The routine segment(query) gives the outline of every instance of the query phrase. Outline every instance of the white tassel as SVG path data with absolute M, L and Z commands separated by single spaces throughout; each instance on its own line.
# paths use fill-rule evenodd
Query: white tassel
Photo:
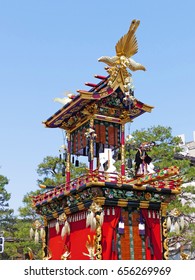
M 91 222 L 91 229 L 93 232 L 96 228 L 96 218 L 94 216 Z
M 87 227 L 90 226 L 92 226 L 94 218 L 94 214 L 92 211 L 88 214 L 86 222 Z
M 65 225 L 65 233 L 69 235 L 70 233 L 70 226 L 67 220 L 66 221 L 64 227 Z
M 38 243 L 39 241 L 39 234 L 37 229 L 36 228 L 35 235 L 35 243 Z
M 65 225 L 64 225 L 61 232 L 61 236 L 63 239 L 66 234 L 66 232 Z
M 103 212 L 101 212 L 100 217 L 100 224 L 102 227 L 104 220 L 104 216 Z
M 61 233 L 61 237 L 64 238 L 64 236 L 68 234 L 69 236 L 70 232 L 70 226 L 67 220 L 66 221 L 62 229 Z
M 34 235 L 34 231 L 32 227 L 30 230 L 30 239 L 32 239 Z
M 55 225 L 56 232 L 58 235 L 60 231 L 60 227 L 58 219 Z
M 171 223 L 170 232 L 174 232 L 175 231 L 175 227 L 173 223 Z
M 180 232 L 180 228 L 178 222 L 175 222 L 175 230 L 176 234 L 179 234 Z
M 170 216 L 168 216 L 167 221 L 167 229 L 170 230 L 171 226 L 171 220 Z
M 185 225 L 184 218 L 184 216 L 181 216 L 180 219 L 180 224 L 181 230 L 183 230 Z
M 89 227 L 90 225 L 90 214 L 92 213 L 88 213 L 86 217 L 86 227 Z
M 45 237 L 45 232 L 44 228 L 41 227 L 40 231 L 40 235 L 42 239 Z

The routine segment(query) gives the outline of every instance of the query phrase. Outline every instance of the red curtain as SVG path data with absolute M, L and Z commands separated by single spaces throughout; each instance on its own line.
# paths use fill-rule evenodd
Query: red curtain
M 68 249 L 70 253 L 69 260 L 86 260 L 90 257 L 83 255 L 83 252 L 89 254 L 86 247 L 86 243 L 88 239 L 88 235 L 90 235 L 92 240 L 95 233 L 95 231 L 91 231 L 89 227 L 86 229 L 86 218 L 81 220 L 73 221 L 69 222 L 70 226 L 70 235 L 67 235 L 62 239 L 61 235 L 62 225 L 60 227 L 60 233 L 58 234 L 56 233 L 55 224 L 54 220 L 53 225 L 49 227 L 49 239 L 48 246 L 52 253 L 52 260 L 57 260 L 61 259 L 62 254 Z M 120 216 L 120 207 L 112 207 L 108 208 L 105 208 L 104 222 L 102 228 L 102 246 L 103 250 L 102 255 L 102 259 L 107 260 L 117 259 L 116 234 L 116 229 Z M 79 215 L 77 213 L 70 216 Z M 82 211 L 80 214 L 82 215 Z
M 105 215 L 104 219 L 104 223 L 102 229 L 102 234 L 103 240 L 102 238 L 103 255 L 103 259 L 106 260 L 115 260 L 118 258 L 117 255 L 117 238 L 116 234 L 117 234 L 116 228 L 118 224 L 120 216 L 121 210 L 121 208 L 119 207 L 114 207 L 112 208 L 106 208 L 105 211 L 110 211 L 110 215 Z M 111 212 L 112 210 L 112 214 Z
M 93 234 L 90 230 L 90 228 L 86 228 L 86 221 L 85 219 L 78 221 L 74 222 L 70 222 L 70 235 L 66 235 L 62 240 L 61 234 L 62 225 L 60 228 L 60 232 L 57 236 L 55 228 L 50 228 L 49 235 L 49 248 L 51 249 L 52 253 L 52 258 L 53 260 L 57 260 L 61 259 L 62 254 L 66 251 L 67 248 L 70 253 L 70 255 L 69 259 L 72 260 L 85 260 L 89 259 L 87 256 L 83 255 L 83 252 L 88 253 L 87 248 L 86 250 L 86 245 L 88 234 L 93 235 Z
M 142 214 L 145 221 L 146 227 L 145 225 L 146 247 L 146 259 L 149 260 L 161 260 L 163 259 L 162 252 L 162 244 L 161 227 L 160 220 L 159 211 L 150 210 L 144 209 L 142 209 Z

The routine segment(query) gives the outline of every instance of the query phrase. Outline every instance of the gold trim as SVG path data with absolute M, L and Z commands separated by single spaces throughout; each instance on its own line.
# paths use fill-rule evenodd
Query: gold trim
M 96 197 L 94 200 L 94 202 L 100 205 L 100 206 L 105 205 L 105 202 L 106 198 L 104 197 Z
M 94 116 L 94 120 L 95 119 L 102 121 L 105 121 L 114 123 L 121 124 L 121 119 L 114 117 L 104 116 L 106 115 L 95 114 Z
M 149 201 L 140 201 L 140 208 L 145 208 L 146 210 L 149 206 Z
M 76 204 L 78 205 L 77 206 L 79 210 L 84 210 L 85 208 L 84 204 L 82 203 L 84 202 L 80 202 Z
M 127 207 L 128 203 L 128 200 L 126 199 L 119 199 L 118 202 L 117 206 L 122 207 Z
M 167 215 L 167 211 L 168 203 L 162 202 L 161 203 L 161 208 L 160 208 L 162 212 L 160 213 L 162 213 L 162 217 L 166 217 Z

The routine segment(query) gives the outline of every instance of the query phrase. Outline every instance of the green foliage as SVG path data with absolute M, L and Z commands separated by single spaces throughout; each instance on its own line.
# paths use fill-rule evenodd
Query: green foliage
M 174 164 L 179 163 L 174 160 L 174 155 L 177 149 L 180 150 L 177 147 L 180 141 L 180 137 L 173 137 L 171 134 L 171 128 L 169 127 L 157 126 L 158 127 L 152 126 L 153 127 L 146 129 L 148 130 L 143 130 L 139 131 L 137 130 L 132 133 L 133 139 L 136 144 L 137 149 L 139 147 L 141 143 L 146 142 L 154 142 L 155 146 L 150 150 L 150 156 L 152 157 L 153 163 L 156 167 L 160 169 L 165 167 L 169 167 L 172 165 L 176 165 Z
M 41 241 L 37 244 L 32 240 L 30 240 L 29 233 L 34 221 L 41 218 L 37 215 L 32 207 L 32 202 L 31 198 L 41 192 L 39 191 L 29 193 L 25 195 L 23 200 L 24 206 L 19 208 L 20 217 L 16 217 L 13 215 L 14 211 L 9 208 L 9 202 L 11 195 L 7 192 L 5 187 L 9 183 L 7 178 L 1 175 L 0 176 L 0 218 L 1 216 L 0 223 L 0 231 L 2 231 L 5 238 L 4 248 L 4 252 L 0 254 L 0 259 L 7 260 L 11 260 L 24 259 L 24 255 L 28 252 L 30 247 L 36 254 L 36 258 L 41 258 Z
M 0 176 L 0 213 L 1 219 L 0 228 L 3 227 L 3 223 L 6 223 L 7 218 L 13 213 L 13 210 L 9 209 L 9 205 L 8 201 L 10 200 L 11 196 L 11 194 L 7 192 L 6 188 L 5 188 L 8 183 L 9 182 L 7 178 L 1 175 Z
M 4 237 L 6 238 L 13 235 L 16 229 L 15 225 L 16 219 L 13 214 L 13 209 L 10 209 L 9 206 L 9 201 L 11 197 L 11 194 L 7 192 L 6 187 L 7 186 L 9 182 L 7 178 L 2 175 L 0 175 L 0 220 L 0 232 L 3 232 Z M 7 242 L 5 242 L 4 251 L 1 255 L 0 253 L 0 259 L 6 259 L 7 254 L 8 256 L 7 246 Z
M 43 159 L 43 162 L 38 165 L 37 174 L 43 178 L 38 180 L 38 184 L 43 184 L 47 185 L 54 186 L 61 184 L 64 182 L 64 178 L 62 175 L 63 162 L 57 157 L 48 156 Z
M 32 200 L 33 197 L 38 195 L 44 191 L 41 189 L 38 190 L 33 192 L 31 192 L 26 194 L 23 199 L 23 206 L 18 209 L 19 210 L 19 214 L 22 219 L 25 220 L 29 221 L 33 221 L 40 218 L 39 215 L 37 215 L 34 208 L 33 209 Z
M 66 164 L 65 162 L 57 157 L 54 157 L 48 156 L 43 159 L 43 162 L 38 165 L 37 174 L 43 179 L 38 179 L 38 184 L 43 184 L 47 186 L 56 186 L 64 183 L 65 181 L 65 176 L 63 176 L 62 171 L 62 170 Z M 82 175 L 86 173 L 86 164 L 80 162 L 79 167 L 75 167 L 72 163 L 71 166 L 71 179 L 73 179 Z
M 29 253 L 29 248 L 34 252 L 36 259 L 41 259 L 41 253 L 42 255 L 41 248 L 42 245 L 40 241 L 37 245 L 33 240 L 30 239 L 29 235 L 30 229 L 32 226 L 32 221 L 29 221 L 21 219 L 16 219 L 14 223 L 14 227 L 15 229 L 13 233 L 11 234 L 7 232 L 4 233 L 5 239 L 5 249 L 3 254 L 0 254 L 0 258 L 4 259 L 5 260 L 20 260 L 25 259 L 25 253 Z
M 181 141 L 180 137 L 176 137 L 172 136 L 172 129 L 169 127 L 159 126 L 153 126 L 145 130 L 140 130 L 142 131 L 137 130 L 132 133 L 133 138 L 126 143 L 126 148 L 127 152 L 126 156 L 129 157 L 129 151 L 130 153 L 130 158 L 134 159 L 137 149 L 141 143 L 146 142 L 155 143 L 155 145 L 150 149 L 149 154 L 152 159 L 152 162 L 157 170 L 159 169 L 166 168 L 172 166 L 178 166 L 179 168 L 184 182 L 188 182 L 195 179 L 195 167 L 190 165 L 190 161 L 185 159 L 181 160 L 175 159 L 175 154 L 182 150 L 178 145 Z M 130 146 L 130 151 L 128 150 Z

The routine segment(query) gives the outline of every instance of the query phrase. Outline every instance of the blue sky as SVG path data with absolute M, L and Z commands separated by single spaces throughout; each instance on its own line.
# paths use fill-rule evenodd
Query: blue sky
M 195 128 L 195 97 L 194 93 L 195 41 L 194 31 L 195 21 L 194 13 L 195 9 L 195 4 L 194 0 L 178 1 L 174 0 L 170 1 L 138 1 L 125 0 L 117 1 L 100 1 L 28 0 L 7 0 L 0 3 L 0 91 L 1 105 L 0 116 L 1 120 L 0 173 L 10 179 L 6 190 L 13 195 L 8 205 L 16 211 L 22 204 L 22 200 L 25 194 L 38 188 L 36 181 L 38 177 L 36 170 L 38 165 L 46 155 L 57 156 L 60 145 L 64 144 L 61 129 L 47 129 L 41 123 L 62 107 L 52 100 L 56 97 L 63 97 L 66 90 L 75 93 L 77 89 L 88 89 L 83 83 L 88 82 L 97 82 L 93 75 L 108 75 L 104 69 L 104 64 L 97 61 L 100 56 L 106 55 L 110 56 L 115 55 L 115 45 L 122 35 L 127 32 L 132 19 L 139 19 L 141 22 L 136 34 L 139 50 L 133 58 L 147 68 L 146 72 L 139 71 L 132 73 L 135 86 L 135 97 L 145 103 L 155 107 L 151 114 L 145 114 L 135 120 L 131 125 L 131 131 L 157 125 L 170 126 L 174 135 L 185 134 L 187 141 L 192 141 Z

